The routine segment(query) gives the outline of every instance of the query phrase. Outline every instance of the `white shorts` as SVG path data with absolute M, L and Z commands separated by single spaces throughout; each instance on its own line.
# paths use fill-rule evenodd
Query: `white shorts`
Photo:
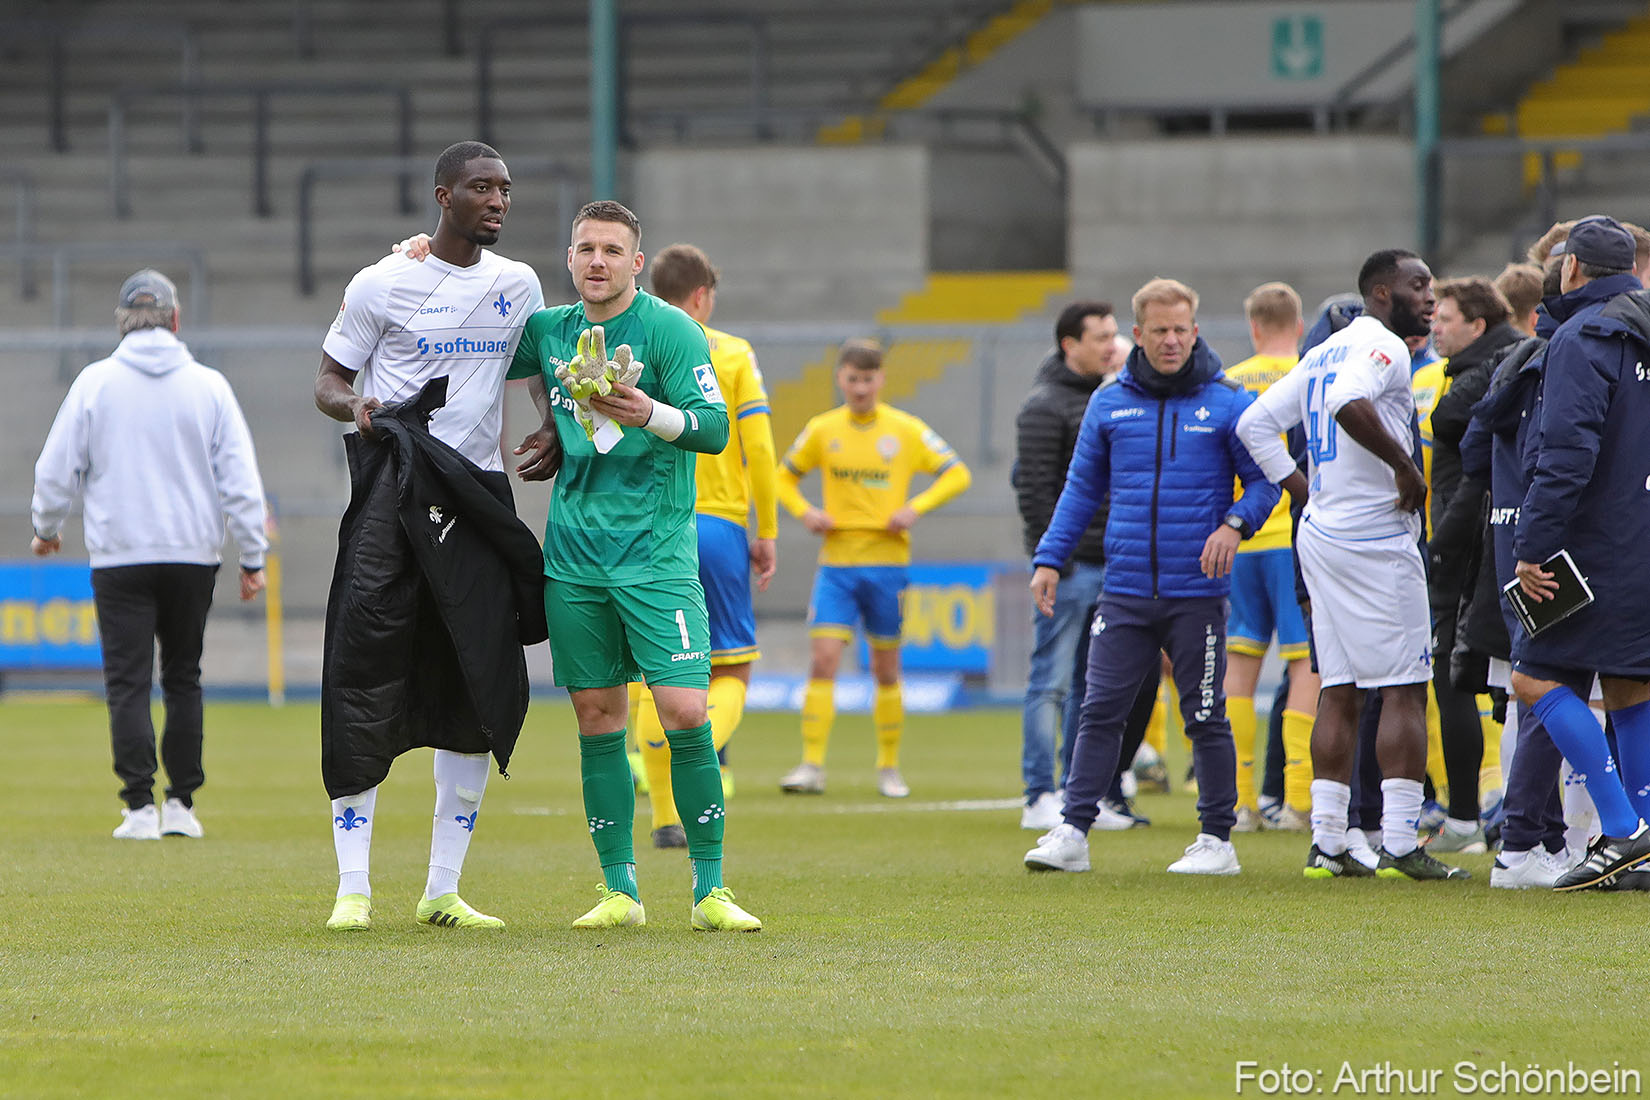
M 1321 682 L 1325 687 L 1352 683 L 1361 689 L 1431 681 L 1432 677 L 1431 624 L 1424 564 L 1415 538 L 1407 533 L 1363 541 L 1332 538 L 1307 522 L 1300 523 L 1296 540 L 1296 551 L 1311 601 L 1312 627 Z

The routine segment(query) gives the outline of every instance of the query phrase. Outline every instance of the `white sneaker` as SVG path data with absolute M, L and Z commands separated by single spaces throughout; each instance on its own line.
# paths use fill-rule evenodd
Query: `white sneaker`
M 1062 822 L 1039 840 L 1037 846 L 1028 852 L 1024 858 L 1025 866 L 1034 871 L 1051 870 L 1073 872 L 1086 872 L 1090 870 L 1089 850 L 1086 836 L 1074 826 Z
M 1119 777 L 1119 784 L 1123 798 L 1130 801 L 1137 796 L 1139 789 L 1139 782 L 1132 769 L 1123 771 Z
M 184 805 L 176 798 L 166 799 L 161 812 L 161 835 L 200 838 L 203 834 L 203 829 L 192 808 Z
M 123 823 L 111 832 L 113 837 L 119 839 L 144 840 L 158 840 L 160 836 L 160 817 L 157 809 L 152 803 L 137 810 L 122 809 Z
M 903 779 L 898 768 L 878 768 L 877 787 L 880 796 L 891 798 L 904 798 L 909 796 L 910 789 Z
M 1265 826 L 1265 822 L 1258 809 L 1244 806 L 1236 809 L 1236 821 L 1232 828 L 1233 832 L 1248 833 L 1260 832 Z
M 1186 848 L 1184 856 L 1168 867 L 1168 872 L 1180 874 L 1213 875 L 1236 875 L 1241 869 L 1234 847 L 1230 841 L 1222 841 L 1210 834 L 1200 833 L 1191 845 Z
M 1136 823 L 1135 819 L 1126 814 L 1121 813 L 1107 805 L 1107 801 L 1103 800 L 1098 804 L 1096 818 L 1091 826 L 1091 830 L 1109 831 L 1124 831 L 1134 828 Z
M 1550 889 L 1569 868 L 1566 853 L 1553 854 L 1543 849 L 1523 852 L 1502 852 L 1496 859 L 1490 875 L 1490 887 L 1506 889 Z
M 1309 812 L 1299 810 L 1289 805 L 1285 804 L 1278 813 L 1277 820 L 1273 827 L 1278 830 L 1285 831 L 1307 833 L 1311 832 L 1311 820 Z
M 781 790 L 787 793 L 823 794 L 825 790 L 825 770 L 819 765 L 803 762 L 783 777 L 780 783 Z
M 1063 799 L 1053 792 L 1045 791 L 1032 803 L 1023 807 L 1020 822 L 1020 828 L 1047 833 L 1063 821 Z

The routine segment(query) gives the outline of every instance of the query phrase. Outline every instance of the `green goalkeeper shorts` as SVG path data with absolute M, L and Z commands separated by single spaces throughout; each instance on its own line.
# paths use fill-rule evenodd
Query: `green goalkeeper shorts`
M 610 588 L 547 578 L 544 591 L 555 683 L 572 690 L 618 686 L 643 678 L 649 685 L 708 688 L 710 673 L 710 637 L 703 589 L 697 578 L 639 583 Z

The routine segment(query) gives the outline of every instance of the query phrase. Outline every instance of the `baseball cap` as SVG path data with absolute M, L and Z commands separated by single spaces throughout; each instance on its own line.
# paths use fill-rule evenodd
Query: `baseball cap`
M 1568 238 L 1554 246 L 1550 255 L 1574 255 L 1580 262 L 1616 270 L 1632 270 L 1635 260 L 1635 243 L 1631 234 L 1619 222 L 1605 215 L 1592 215 L 1577 221 L 1571 229 Z
M 116 308 L 148 308 L 177 309 L 178 303 L 176 287 L 166 276 L 154 269 L 143 269 L 130 276 L 121 286 Z M 1629 251 L 1632 243 L 1629 238 Z

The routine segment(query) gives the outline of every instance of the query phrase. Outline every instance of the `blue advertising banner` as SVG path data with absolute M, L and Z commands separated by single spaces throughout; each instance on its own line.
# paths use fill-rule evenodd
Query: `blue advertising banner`
M 90 568 L 87 562 L 38 561 L 0 562 L 0 669 L 41 669 L 98 667 L 102 661 L 90 579 Z
M 903 598 L 904 623 L 901 662 L 905 670 L 983 674 L 988 673 L 997 624 L 993 578 L 1003 571 L 1025 572 L 1024 563 L 978 562 L 956 563 L 912 563 L 909 567 L 909 583 Z M 860 659 L 868 668 L 868 651 L 861 639 Z

